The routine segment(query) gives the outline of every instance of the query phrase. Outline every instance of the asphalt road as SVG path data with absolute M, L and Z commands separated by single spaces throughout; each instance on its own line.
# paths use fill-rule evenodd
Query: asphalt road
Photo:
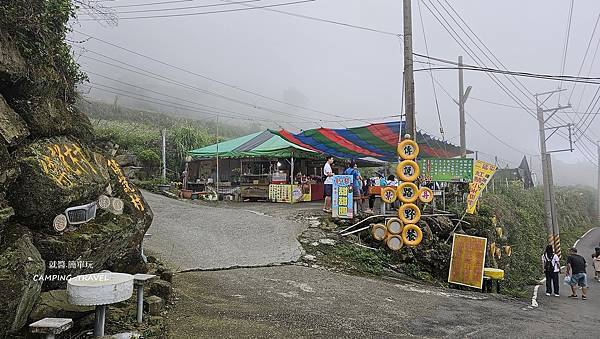
M 172 264 L 177 271 L 197 269 L 214 269 L 238 266 L 261 266 L 276 263 L 290 262 L 298 259 L 302 252 L 297 236 L 303 231 L 302 225 L 283 218 L 274 217 L 238 207 L 234 208 L 230 205 L 223 207 L 213 207 L 194 204 L 165 197 L 147 192 L 142 192 L 154 212 L 154 221 L 146 234 L 150 234 L 144 242 L 145 250 Z
M 594 270 L 591 256 L 600 241 L 600 228 L 595 228 L 578 241 L 577 245 L 578 253 L 583 256 L 588 264 L 587 267 L 588 285 L 588 300 L 574 299 L 567 298 L 571 293 L 570 287 L 563 284 L 564 273 L 560 278 L 560 292 L 561 296 L 558 298 L 551 296 L 549 297 L 545 295 L 545 284 L 539 287 L 537 300 L 539 305 L 539 312 L 558 312 L 563 314 L 562 319 L 554 319 L 558 322 L 572 322 L 580 324 L 595 323 L 598 330 L 600 326 L 600 283 L 594 280 Z M 577 327 L 573 329 L 573 337 L 589 338 L 593 337 L 600 338 L 600 330 L 595 333 L 590 333 Z M 568 253 L 568 249 L 564 249 L 562 253 Z M 577 294 L 581 297 L 580 289 Z
M 170 338 L 394 338 L 402 337 L 445 338 L 568 338 L 574 332 L 574 338 L 597 338 L 599 319 L 598 310 L 587 310 L 585 315 L 569 314 L 559 308 L 527 310 L 528 302 L 510 299 L 495 295 L 461 291 L 353 276 L 294 265 L 207 272 L 187 272 L 176 275 L 174 282 L 180 299 L 169 315 Z
M 529 300 L 517 300 L 495 295 L 452 290 L 423 285 L 412 285 L 402 282 L 354 276 L 296 265 L 211 271 L 182 272 L 175 275 L 173 284 L 179 300 L 168 314 L 169 338 L 394 338 L 403 337 L 436 338 L 599 338 L 600 308 L 600 285 L 592 280 L 593 273 L 589 268 L 591 289 L 587 301 L 567 299 L 566 286 L 562 286 L 561 298 L 545 297 L 543 287 L 538 298 L 539 307 L 531 309 Z M 180 270 L 200 268 L 222 268 L 234 266 L 257 266 L 295 260 L 302 253 L 296 237 L 307 225 L 290 221 L 290 215 L 282 215 L 279 205 L 263 205 L 260 209 L 271 216 L 260 213 L 250 205 L 222 205 L 218 208 L 191 204 L 144 192 L 155 214 L 154 222 L 149 231 L 153 236 L 145 242 L 145 247 L 172 264 L 180 264 Z M 587 260 L 600 238 L 600 230 L 594 230 L 577 244 Z

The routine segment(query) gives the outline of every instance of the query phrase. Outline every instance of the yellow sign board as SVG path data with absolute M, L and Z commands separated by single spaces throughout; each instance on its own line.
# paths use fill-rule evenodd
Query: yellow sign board
M 449 283 L 457 284 L 481 289 L 483 284 L 483 277 L 487 244 L 487 239 L 485 238 L 458 234 L 454 234 L 453 239 L 452 252 L 448 280 Z
M 475 160 L 473 167 L 473 181 L 469 184 L 470 189 L 469 193 L 467 197 L 467 207 L 466 212 L 470 214 L 475 213 L 477 203 L 481 193 L 489 182 L 494 174 L 498 166 L 479 160 Z

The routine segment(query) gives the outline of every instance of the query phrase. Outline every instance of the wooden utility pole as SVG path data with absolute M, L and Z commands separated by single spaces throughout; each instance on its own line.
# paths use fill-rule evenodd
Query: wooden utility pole
M 405 134 L 409 134 L 412 139 L 416 141 L 415 96 L 414 85 L 413 62 L 412 33 L 412 23 L 411 0 L 403 0 L 403 14 L 404 36 L 404 85 L 405 107 Z
M 472 87 L 470 86 L 467 87 L 466 91 L 464 91 L 463 74 L 463 61 L 462 56 L 458 56 L 459 80 L 459 92 L 458 101 L 459 111 L 460 133 L 460 137 L 461 157 L 466 159 L 466 136 L 465 127 L 466 129 L 465 111 L 464 106 Z
M 562 109 L 569 108 L 572 106 L 563 106 L 547 109 L 543 108 L 544 103 L 549 100 L 553 94 L 565 90 L 556 90 L 538 94 L 535 93 L 537 116 L 539 127 L 540 146 L 542 166 L 542 178 L 544 194 L 545 215 L 545 220 L 548 242 L 548 244 L 553 245 L 555 253 L 560 257 L 561 256 L 560 233 L 556 210 L 556 201 L 554 189 L 551 160 L 551 153 L 566 151 L 572 151 L 571 128 L 570 124 L 546 128 L 546 124 L 552 116 Z M 547 151 L 546 141 L 561 128 L 569 127 L 569 136 L 570 148 L 551 151 Z M 547 138 L 545 130 L 553 130 Z M 547 118 L 543 115 L 547 112 L 551 112 Z M 539 97 L 544 96 L 544 100 L 540 102 Z

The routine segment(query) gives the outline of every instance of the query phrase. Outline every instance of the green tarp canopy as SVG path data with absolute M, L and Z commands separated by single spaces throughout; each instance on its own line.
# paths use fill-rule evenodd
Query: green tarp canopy
M 303 158 L 316 158 L 320 157 L 320 153 L 297 145 L 286 140 L 270 131 L 263 131 L 218 143 L 218 156 L 224 158 L 288 158 L 292 157 Z M 202 148 L 187 152 L 193 159 L 210 158 L 215 158 L 217 155 L 217 144 L 213 144 Z

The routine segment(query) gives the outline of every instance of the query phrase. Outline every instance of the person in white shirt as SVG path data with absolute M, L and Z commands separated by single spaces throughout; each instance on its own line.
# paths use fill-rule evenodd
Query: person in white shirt
M 333 176 L 334 174 L 331 166 L 334 160 L 333 156 L 327 156 L 325 164 L 323 168 L 323 175 L 325 179 L 324 182 L 324 191 L 325 199 L 323 211 L 327 213 L 331 213 L 331 201 L 333 181 Z
M 559 297 L 559 276 L 560 268 L 559 257 L 554 252 L 552 245 L 547 245 L 546 249 L 542 257 L 542 266 L 545 274 L 546 280 L 546 295 L 550 296 L 553 288 L 555 297 Z

